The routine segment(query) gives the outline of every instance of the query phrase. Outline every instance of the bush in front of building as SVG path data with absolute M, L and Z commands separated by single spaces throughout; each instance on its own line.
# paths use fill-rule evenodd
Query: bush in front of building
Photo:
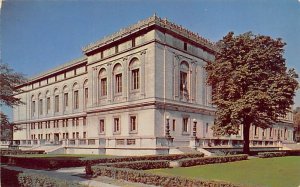
M 209 157 L 199 158 L 192 158 L 182 159 L 178 161 L 179 166 L 182 167 L 188 167 L 198 165 L 202 165 L 218 163 L 222 163 L 238 161 L 245 160 L 249 157 L 248 156 L 247 154 L 242 154 L 240 155 L 222 156 Z
M 143 161 L 125 162 L 109 163 L 96 165 L 98 166 L 102 166 L 118 168 L 127 168 L 135 170 L 147 170 L 152 169 L 169 168 L 170 166 L 170 161 L 164 160 L 158 160 L 152 161 L 147 160 Z M 92 168 L 91 170 L 91 165 L 87 164 L 85 168 L 86 174 L 88 175 L 92 175 L 93 173 Z
M 23 173 L 22 172 L 8 169 L 4 167 L 1 167 L 1 184 L 0 186 L 4 186 L 2 187 L 8 186 L 6 187 L 20 186 L 19 182 L 18 181 L 18 177 L 19 173 Z
M 68 187 L 83 187 L 83 185 L 78 184 L 80 183 L 71 182 L 69 181 L 56 178 L 52 178 L 45 175 L 38 174 L 32 173 L 21 173 L 20 175 L 19 173 L 18 179 L 20 186 L 25 187 L 44 187 L 48 186 L 55 187 L 63 187 L 61 186 Z
M 300 156 L 300 150 L 285 150 L 287 156 Z
M 258 152 L 258 157 L 261 158 L 267 158 L 278 157 L 282 157 L 287 155 L 286 152 L 260 152 L 259 154 Z
M 125 180 L 131 182 L 135 182 L 142 183 L 150 185 L 163 186 L 181 187 L 182 186 L 191 186 L 212 187 L 238 187 L 238 185 L 226 182 L 212 181 L 203 181 L 195 179 L 190 179 L 181 177 L 167 176 L 160 175 L 148 173 L 145 172 L 140 170 L 136 170 L 120 168 L 116 168 L 96 165 L 97 166 L 92 166 L 93 175 L 94 177 L 99 176 L 105 176 L 110 178 L 117 179 Z

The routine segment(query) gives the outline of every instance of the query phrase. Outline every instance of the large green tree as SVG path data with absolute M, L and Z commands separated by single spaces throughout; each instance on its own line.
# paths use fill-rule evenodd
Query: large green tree
M 206 67 L 207 73 L 207 83 L 213 87 L 213 102 L 217 107 L 215 122 L 213 129 L 215 134 L 220 135 L 229 135 L 238 133 L 240 124 L 242 124 L 244 143 L 243 149 L 244 153 L 249 153 L 249 134 L 251 125 L 263 128 L 270 128 L 281 117 L 285 116 L 287 112 L 293 104 L 293 98 L 298 87 L 298 83 L 296 79 L 298 76 L 294 70 L 286 68 L 285 60 L 283 56 L 285 43 L 280 39 L 274 39 L 268 36 L 256 35 L 250 32 L 235 36 L 233 32 L 229 32 L 223 39 L 218 42 L 219 51 L 217 52 L 215 62 L 208 63 Z
M 16 72 L 12 69 L 6 64 L 0 62 L 0 108 L 4 105 L 9 107 L 13 107 L 18 105 L 23 104 L 21 100 L 20 99 L 15 97 L 15 94 L 20 92 L 22 90 L 16 85 L 19 85 L 23 83 L 25 83 L 26 79 L 25 78 L 22 74 Z M 14 124 L 9 122 L 8 116 L 1 112 L 0 113 L 1 137 L 1 140 L 5 140 L 4 139 L 8 140 L 12 139 L 12 132 L 14 128 L 13 126 Z

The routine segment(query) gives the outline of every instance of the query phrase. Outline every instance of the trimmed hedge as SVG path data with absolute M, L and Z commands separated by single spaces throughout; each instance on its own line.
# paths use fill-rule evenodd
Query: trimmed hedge
M 43 154 L 46 152 L 43 150 L 27 150 L 11 149 L 0 149 L 0 154 L 3 155 L 15 155 L 30 154 Z
M 197 158 L 202 157 L 205 155 L 203 154 L 183 154 L 179 155 L 159 155 L 143 156 L 127 157 L 109 158 L 105 158 L 90 160 L 86 160 L 78 158 L 72 158 L 68 157 L 60 158 L 33 158 L 5 156 L 1 156 L 1 163 L 6 163 L 10 165 L 14 165 L 26 168 L 45 169 L 55 169 L 69 167 L 76 167 L 88 165 L 94 165 L 104 163 L 127 162 L 139 161 L 148 160 L 177 160 L 185 158 Z
M 235 161 L 246 160 L 248 157 L 248 155 L 244 154 L 240 155 L 224 156 L 209 157 L 201 158 L 183 159 L 178 161 L 179 166 L 182 167 L 188 167 L 197 165 L 201 165 L 217 163 L 233 162 Z
M 93 175 L 94 177 L 99 176 L 104 176 L 116 179 L 126 180 L 126 181 L 142 183 L 150 185 L 162 186 L 171 187 L 169 186 L 175 187 L 190 186 L 213 187 L 239 187 L 239 185 L 234 184 L 226 182 L 212 181 L 203 181 L 195 179 L 191 179 L 180 177 L 168 176 L 158 175 L 130 169 L 115 168 L 111 167 L 101 166 L 92 166 Z
M 54 187 L 84 187 L 81 184 L 73 182 L 68 182 L 70 181 L 55 178 L 47 177 L 49 176 L 39 174 L 31 173 L 21 173 L 20 175 L 19 173 L 18 179 L 20 186 L 25 187 L 51 187 L 49 186 Z
M 300 156 L 300 150 L 285 150 L 287 156 Z
M 261 158 L 267 158 L 278 157 L 282 157 L 287 155 L 286 152 L 260 152 L 262 153 L 258 153 L 258 157 Z
M 100 164 L 96 166 L 102 166 L 118 168 L 127 168 L 135 170 L 143 170 L 156 169 L 165 168 L 169 168 L 170 164 L 170 161 L 162 160 L 163 161 L 157 160 L 159 161 L 142 161 L 126 162 L 114 163 Z M 91 170 L 91 165 L 86 165 L 85 170 L 87 175 L 92 175 L 93 173 L 92 168 Z

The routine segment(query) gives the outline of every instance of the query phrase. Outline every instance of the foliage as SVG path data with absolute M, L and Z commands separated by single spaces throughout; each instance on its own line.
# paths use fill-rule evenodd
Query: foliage
M 0 186 L 4 186 L 3 187 L 7 186 L 12 187 L 16 186 L 20 186 L 18 181 L 18 177 L 19 173 L 20 173 L 22 172 L 18 171 L 7 169 L 5 167 L 1 167 L 1 184 Z
M 244 125 L 244 153 L 249 153 L 249 131 L 251 124 L 263 128 L 267 128 L 279 120 L 277 118 L 285 116 L 290 107 L 293 103 L 293 98 L 298 87 L 298 83 L 296 79 L 298 76 L 294 70 L 286 68 L 285 60 L 283 56 L 285 43 L 280 39 L 273 39 L 269 36 L 255 35 L 250 32 L 235 36 L 233 32 L 229 32 L 223 39 L 218 42 L 220 50 L 216 55 L 216 61 L 209 63 L 205 66 L 208 75 L 207 80 L 208 84 L 213 86 L 213 102 L 217 107 L 215 123 L 213 127 L 214 133 L 218 135 L 238 134 L 240 124 Z
M 6 140 L 12 140 L 13 124 L 9 122 L 7 115 L 6 115 L 2 112 L 0 110 L 0 118 L 1 134 L 1 141 Z
M 230 182 L 244 186 L 257 186 L 280 187 L 293 187 L 299 186 L 300 182 L 299 174 L 300 172 L 300 156 L 289 156 L 287 157 L 279 157 L 264 159 L 255 158 L 243 161 L 226 163 L 218 164 L 213 164 L 190 167 L 180 167 L 168 169 L 164 169 L 148 170 L 147 172 L 159 175 L 176 176 L 199 179 L 204 180 L 211 180 L 226 181 Z
M 163 186 L 181 187 L 182 186 L 192 186 L 215 187 L 221 187 L 219 186 L 228 187 L 235 187 L 239 186 L 231 183 L 216 181 L 205 181 L 201 180 L 184 178 L 182 177 L 158 175 L 149 173 L 143 171 L 139 171 L 130 169 L 115 168 L 103 166 L 92 166 L 93 173 L 94 178 L 96 176 L 104 176 L 116 179 L 126 180 L 126 181 L 142 183 L 150 185 Z
M 211 164 L 220 163 L 231 162 L 245 160 L 248 158 L 248 155 L 233 155 L 231 156 L 225 156 L 211 157 L 197 158 L 187 159 L 183 159 L 178 161 L 180 167 L 188 167 L 198 165 L 202 165 Z
M 287 152 L 260 152 L 262 153 L 258 153 L 258 157 L 261 158 L 265 158 L 280 157 L 288 155 L 285 153 Z
M 18 87 L 16 86 L 25 83 L 26 79 L 25 78 L 22 74 L 16 72 L 12 69 L 6 64 L 2 63 L 0 63 L 0 88 L 1 86 L 0 93 L 0 107 L 3 103 L 4 104 L 11 107 L 16 106 L 22 104 L 22 101 L 14 96 L 17 93 L 21 92 L 21 89 Z
M 31 186 L 38 187 L 44 187 L 48 186 L 55 187 L 78 187 L 83 186 L 78 183 L 72 182 L 69 181 L 56 178 L 52 178 L 45 175 L 38 174 L 32 173 L 21 173 L 20 175 L 19 173 L 18 179 L 21 186 L 26 187 L 33 187 Z

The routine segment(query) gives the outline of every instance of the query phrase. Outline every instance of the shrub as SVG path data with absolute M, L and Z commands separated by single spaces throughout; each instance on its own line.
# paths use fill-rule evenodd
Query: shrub
M 104 166 L 118 168 L 127 168 L 137 170 L 145 170 L 154 169 L 165 168 L 169 168 L 171 162 L 162 160 L 163 161 L 141 161 L 127 162 L 113 163 L 99 164 L 99 166 Z M 87 164 L 86 167 L 86 174 L 88 175 L 92 175 L 92 172 L 91 165 Z
M 19 182 L 18 181 L 18 177 L 19 173 L 20 173 L 22 172 L 18 171 L 7 169 L 3 167 L 1 167 L 1 184 L 0 186 L 20 186 Z
M 78 183 L 70 182 L 65 180 L 54 178 L 49 177 L 45 175 L 38 174 L 32 173 L 20 173 L 18 177 L 19 184 L 23 187 L 33 187 L 31 186 L 38 187 L 79 187 L 83 186 Z
M 194 158 L 182 159 L 178 161 L 180 167 L 188 167 L 197 165 L 201 165 L 217 163 L 233 162 L 235 161 L 246 160 L 248 157 L 248 155 L 244 154 L 243 155 L 239 155 L 225 156 L 207 157 L 201 158 Z
M 262 153 L 258 153 L 258 157 L 260 158 L 264 158 L 279 157 L 286 156 L 287 155 L 286 152 L 260 152 Z
M 300 156 L 300 150 L 285 150 L 287 156 Z
M 181 177 L 168 176 L 158 175 L 130 169 L 115 168 L 111 167 L 103 166 L 92 166 L 92 168 L 94 175 L 92 176 L 104 176 L 116 179 L 126 180 L 126 181 L 142 183 L 150 185 L 163 186 L 170 186 L 174 187 L 181 186 L 193 186 L 214 187 L 238 187 L 238 185 L 232 184 L 233 183 L 214 181 L 203 181 L 195 179 L 189 179 Z

